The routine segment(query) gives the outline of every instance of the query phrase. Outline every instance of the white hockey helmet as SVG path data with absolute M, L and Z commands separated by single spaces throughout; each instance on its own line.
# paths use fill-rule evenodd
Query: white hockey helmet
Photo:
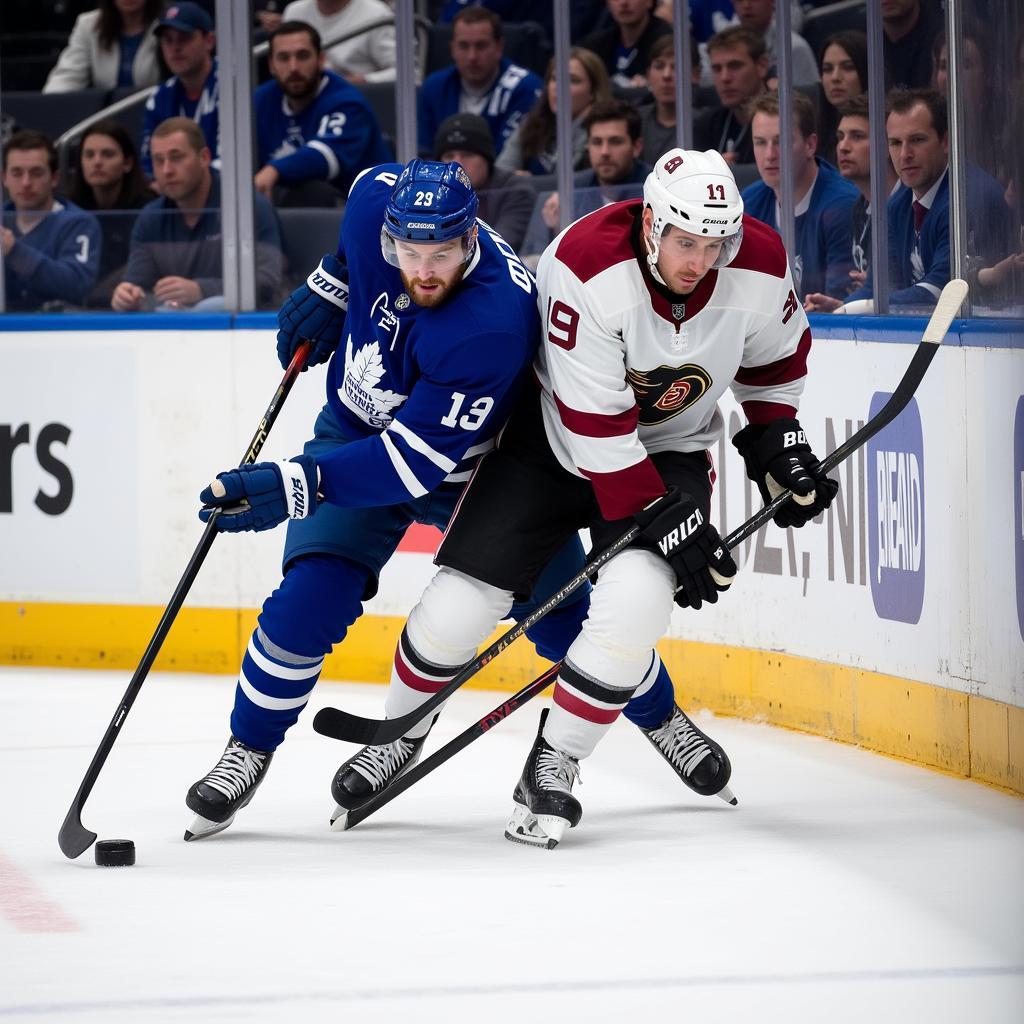
M 652 209 L 653 225 L 650 237 L 645 236 L 648 253 L 648 262 L 652 275 L 663 284 L 657 265 L 662 235 L 668 225 L 673 225 L 693 235 L 724 239 L 724 246 L 712 269 L 724 267 L 736 256 L 742 240 L 743 202 L 730 167 L 719 152 L 712 150 L 701 152 L 675 148 L 662 155 L 645 181 L 643 193 L 644 206 Z

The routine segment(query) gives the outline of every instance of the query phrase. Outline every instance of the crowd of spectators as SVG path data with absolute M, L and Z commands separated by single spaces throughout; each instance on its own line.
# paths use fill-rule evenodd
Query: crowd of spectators
M 210 309 L 222 306 L 217 42 L 212 1 L 102 0 L 81 11 L 42 88 L 45 94 L 152 87 L 137 134 L 115 119 L 96 124 L 76 139 L 69 173 L 61 180 L 53 141 L 30 124 L 19 124 L 3 146 L 3 182 L 6 194 L 2 239 L 8 309 Z M 795 216 L 794 269 L 800 299 L 811 312 L 861 308 L 872 298 L 870 133 L 866 36 L 848 27 L 812 44 L 799 33 L 805 5 L 792 4 L 793 138 L 780 139 L 776 60 L 776 0 L 691 0 L 693 147 L 719 150 L 734 167 L 748 214 L 777 229 L 780 219 L 782 153 L 792 160 Z M 395 156 L 368 89 L 395 81 L 396 37 L 386 0 L 257 0 L 253 28 L 270 46 L 254 98 L 257 273 L 261 306 L 271 308 L 308 267 L 286 265 L 281 225 L 291 208 L 318 208 L 339 222 L 348 189 L 360 171 Z M 559 229 L 554 60 L 511 46 L 524 21 L 550 43 L 551 4 L 538 0 L 436 0 L 428 5 L 451 62 L 424 75 L 416 90 L 420 155 L 461 162 L 481 196 L 481 216 L 527 259 L 536 258 Z M 620 199 L 638 197 L 653 162 L 675 144 L 678 119 L 672 4 L 655 0 L 568 0 L 572 39 L 569 72 L 575 218 Z M 948 50 L 939 0 L 880 0 L 885 40 L 889 288 L 894 305 L 929 306 L 950 274 Z M 986 303 L 1020 302 L 1024 257 L 1020 254 L 1021 144 L 1009 124 L 989 127 L 993 75 L 985 62 L 992 40 L 972 26 L 963 36 L 963 89 L 968 108 L 967 213 L 972 285 Z M 1024 112 L 1024 35 L 1006 74 L 1012 112 Z

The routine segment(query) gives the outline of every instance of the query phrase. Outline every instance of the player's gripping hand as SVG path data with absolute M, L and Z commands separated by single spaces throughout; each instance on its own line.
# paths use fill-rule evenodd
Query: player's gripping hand
M 714 526 L 707 522 L 703 513 L 689 495 L 672 488 L 668 493 L 636 514 L 635 519 L 641 529 L 640 537 L 667 561 L 676 574 L 677 586 L 675 602 L 682 607 L 700 608 L 703 601 L 716 604 L 719 593 L 728 589 L 736 575 L 737 567 Z
M 782 418 L 763 424 L 748 425 L 734 436 L 732 442 L 744 459 L 748 476 L 757 486 L 766 505 L 785 489 L 794 494 L 774 515 L 774 520 L 781 528 L 794 527 L 799 528 L 829 507 L 838 492 L 838 483 L 826 476 L 808 444 L 803 430 L 796 419 Z
M 273 528 L 287 519 L 303 519 L 315 513 L 317 505 L 318 471 L 314 457 L 300 454 L 289 461 L 256 463 L 218 474 L 216 479 L 200 493 L 201 508 L 199 514 L 201 521 L 208 522 L 215 509 L 221 509 L 216 524 L 220 530 L 229 532 L 258 531 Z
M 313 344 L 305 366 L 313 366 L 327 361 L 338 346 L 344 326 L 348 303 L 347 268 L 334 254 L 325 254 L 317 268 L 311 272 L 305 283 L 292 292 L 278 313 L 277 353 L 282 367 L 287 369 L 299 345 L 307 339 Z

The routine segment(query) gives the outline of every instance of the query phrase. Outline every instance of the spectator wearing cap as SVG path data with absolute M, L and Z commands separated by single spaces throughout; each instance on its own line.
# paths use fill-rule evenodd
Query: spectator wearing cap
M 539 76 L 503 57 L 503 35 L 501 18 L 492 11 L 475 5 L 458 12 L 453 22 L 451 52 L 454 66 L 434 72 L 425 79 L 418 93 L 418 117 L 419 147 L 423 153 L 429 153 L 441 122 L 454 113 L 473 113 L 484 117 L 491 133 L 496 151 L 500 152 L 519 123 L 534 106 L 541 94 L 543 83 Z
M 479 198 L 479 217 L 518 251 L 523 242 L 536 196 L 531 180 L 512 171 L 495 167 L 495 144 L 486 121 L 478 115 L 458 112 L 443 121 L 435 137 L 433 152 L 435 159 L 462 164 Z
M 3 149 L 3 185 L 11 199 L 4 207 L 3 225 L 0 229 L 0 249 L 3 255 L 7 308 L 11 310 L 37 310 L 47 302 L 81 303 L 95 283 L 100 263 L 100 229 L 96 218 L 70 202 L 59 202 L 55 196 L 58 178 L 56 152 L 50 140 L 41 132 L 23 131 L 15 134 Z
M 258 191 L 281 206 L 336 206 L 360 170 L 393 158 L 383 139 L 375 116 L 359 90 L 334 72 L 326 70 L 320 37 L 315 28 L 301 21 L 285 21 L 270 35 L 269 66 L 273 79 L 260 86 L 255 93 L 254 113 L 260 169 L 253 180 Z
M 63 93 L 86 89 L 109 89 L 133 86 L 139 88 L 155 85 L 161 80 L 155 31 L 163 0 L 100 0 L 97 8 L 78 15 L 66 46 L 48 76 L 43 88 L 43 93 Z
M 154 178 L 150 150 L 150 139 L 155 128 L 166 119 L 180 116 L 189 117 L 199 125 L 213 158 L 213 167 L 219 167 L 219 108 L 217 62 L 214 56 L 215 36 L 211 17 L 199 4 L 185 0 L 166 9 L 156 29 L 162 56 L 172 74 L 147 101 L 144 113 L 141 153 L 143 170 L 149 178 Z
M 294 0 L 284 8 L 284 21 L 302 21 L 313 26 L 326 43 L 339 36 L 360 33 L 326 48 L 326 62 L 329 68 L 355 85 L 371 82 L 390 82 L 395 80 L 396 40 L 393 24 L 359 33 L 364 26 L 395 17 L 391 7 L 382 0 Z

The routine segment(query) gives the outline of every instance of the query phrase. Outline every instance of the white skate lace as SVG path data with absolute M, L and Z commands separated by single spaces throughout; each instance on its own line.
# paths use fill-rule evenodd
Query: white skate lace
M 690 775 L 711 751 L 708 745 L 677 707 L 666 723 L 650 733 L 651 737 L 665 754 L 669 761 L 686 775 Z
M 267 757 L 267 753 L 251 750 L 239 745 L 232 745 L 226 749 L 217 765 L 202 781 L 207 785 L 233 800 L 243 793 L 256 780 L 264 765 Z
M 580 780 L 580 769 L 578 761 L 569 755 L 554 748 L 547 748 L 540 752 L 537 759 L 535 777 L 539 789 L 564 792 L 570 794 L 575 781 Z
M 389 780 L 408 760 L 414 749 L 414 742 L 403 737 L 389 744 L 383 745 L 368 746 L 354 759 L 350 767 L 366 778 L 375 791 L 381 789 Z

